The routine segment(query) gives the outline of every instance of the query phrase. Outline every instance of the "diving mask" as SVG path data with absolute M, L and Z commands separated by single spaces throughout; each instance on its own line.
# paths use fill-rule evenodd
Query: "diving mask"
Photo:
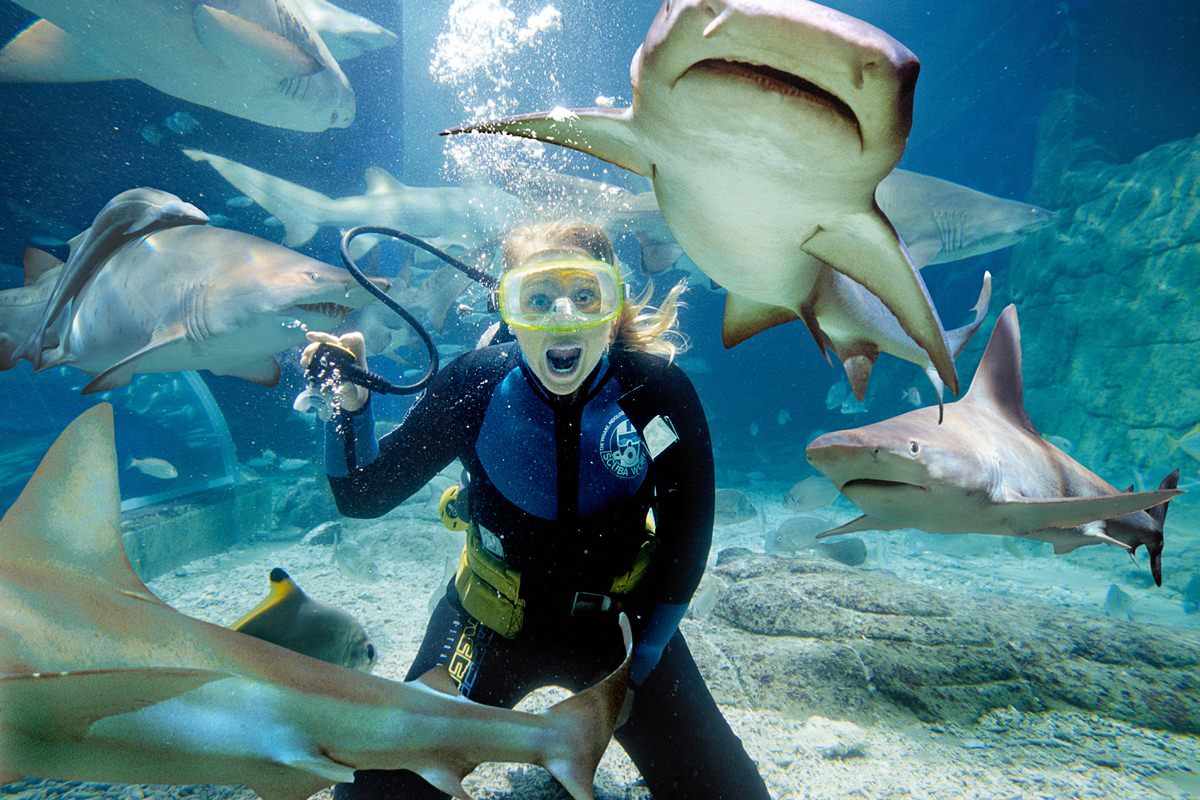
M 498 304 L 501 317 L 510 327 L 530 330 L 553 331 L 576 331 L 597 326 L 616 319 L 623 307 L 624 287 L 616 267 L 611 263 L 582 256 L 568 255 L 530 261 L 504 272 L 500 278 L 498 290 Z

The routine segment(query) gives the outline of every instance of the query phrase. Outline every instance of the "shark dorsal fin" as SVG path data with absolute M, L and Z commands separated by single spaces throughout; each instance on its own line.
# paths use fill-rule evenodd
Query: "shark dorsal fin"
M 970 387 L 962 402 L 969 402 L 986 405 L 1013 424 L 1036 434 L 1036 430 L 1028 417 L 1024 404 L 1019 322 L 1015 305 L 1011 304 L 1003 309 L 995 325 Z
M 24 270 L 24 285 L 28 286 L 36 282 L 47 272 L 58 267 L 62 266 L 63 262 L 51 253 L 34 247 L 28 247 L 23 251 L 22 258 Z
M 285 604 L 297 605 L 307 598 L 300 588 L 282 568 L 277 567 L 272 569 L 269 575 L 270 586 L 268 594 L 259 604 L 231 626 L 233 630 L 242 631 L 252 622 L 267 613 Z
M 120 497 L 117 479 L 118 472 L 114 440 L 113 407 L 103 402 L 85 411 L 65 429 L 48 451 L 21 494 L 0 522 L 0 561 L 7 559 L 42 565 L 60 580 L 105 581 L 118 591 L 152 602 L 159 602 L 135 574 L 125 554 L 120 534 Z
M 371 166 L 365 170 L 364 175 L 367 185 L 367 195 L 392 194 L 403 191 L 408 188 L 392 175 L 381 167 Z

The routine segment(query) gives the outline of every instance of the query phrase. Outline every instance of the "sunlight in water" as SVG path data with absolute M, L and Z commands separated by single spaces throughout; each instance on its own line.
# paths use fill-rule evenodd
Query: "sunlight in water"
M 444 31 L 438 35 L 428 69 L 436 82 L 454 88 L 466 123 L 544 109 L 563 93 L 554 69 L 562 26 L 562 13 L 549 3 L 537 10 L 536 3 L 523 3 L 506 0 L 453 0 L 447 15 Z M 514 161 L 526 163 L 542 160 L 547 154 L 541 143 L 504 138 L 506 137 L 453 137 L 446 139 L 444 171 L 451 180 L 492 179 Z

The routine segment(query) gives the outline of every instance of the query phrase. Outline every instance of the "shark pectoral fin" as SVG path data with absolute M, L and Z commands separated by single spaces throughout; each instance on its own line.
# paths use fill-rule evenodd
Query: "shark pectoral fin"
M 428 766 L 415 771 L 430 784 L 445 793 L 459 800 L 471 800 L 462 785 L 461 780 L 469 770 L 456 774 L 454 770 L 436 766 Z
M 447 668 L 443 665 L 437 665 L 419 676 L 416 681 L 440 693 L 451 695 L 459 695 L 459 687 L 451 677 Z
M 0 82 L 63 83 L 90 82 L 133 78 L 128 72 L 111 65 L 82 45 L 80 41 L 46 19 L 39 19 L 13 38 L 0 52 Z
M 322 69 L 321 65 L 311 56 L 290 40 L 251 21 L 201 1 L 193 10 L 193 20 L 197 38 L 204 47 L 233 72 L 261 72 L 265 66 L 273 68 L 278 79 L 283 79 L 314 74 Z M 269 60 L 262 59 L 265 53 Z
M 1137 493 L 1124 493 L 1102 496 L 1068 497 L 1041 499 L 1016 498 L 1004 501 L 1003 505 L 1014 531 L 1030 531 L 1048 528 L 1074 528 L 1099 520 L 1105 520 L 1161 504 L 1178 494 L 1178 490 L 1159 490 Z
M 763 331 L 800 318 L 794 311 L 778 306 L 758 302 L 728 292 L 725 307 L 723 329 L 723 341 L 726 348 L 730 348 Z
M 267 387 L 272 387 L 278 384 L 281 374 L 280 367 L 277 360 L 272 356 L 264 360 L 225 369 L 209 367 L 211 372 L 236 377 Z
M 33 737 L 51 741 L 65 737 L 83 738 L 92 724 L 101 719 L 134 711 L 183 695 L 212 681 L 230 677 L 227 673 L 212 670 L 161 668 L 120 669 L 33 673 L 0 676 L 0 700 L 4 708 L 5 722 Z
M 958 379 L 943 328 L 923 282 L 891 225 L 880 211 L 874 210 L 841 218 L 835 226 L 820 227 L 802 246 L 803 251 L 866 287 L 888 308 L 908 335 L 924 350 L 951 391 L 958 394 Z
M 651 176 L 652 170 L 651 164 L 641 149 L 638 135 L 631 124 L 632 114 L 631 109 L 586 108 L 564 112 L 538 113 L 468 124 L 444 131 L 441 135 L 452 135 L 462 133 L 499 133 L 547 142 L 584 152 L 643 176 Z
M 867 531 L 883 531 L 896 530 L 901 527 L 872 518 L 868 515 L 863 515 L 840 526 L 816 534 L 815 539 L 822 539 L 847 533 Z
M 186 334 L 180 322 L 170 328 L 154 332 L 150 342 L 140 349 L 122 359 L 97 375 L 84 388 L 81 393 L 85 395 L 120 387 L 128 384 L 137 370 L 139 360 L 160 349 L 186 339 Z

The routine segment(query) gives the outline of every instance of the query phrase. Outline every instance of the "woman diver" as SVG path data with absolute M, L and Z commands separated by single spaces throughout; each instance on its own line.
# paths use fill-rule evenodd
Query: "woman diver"
M 458 573 L 432 614 L 408 680 L 443 666 L 461 694 L 480 703 L 510 707 L 535 688 L 556 684 L 577 692 L 604 677 L 625 655 L 615 614 L 624 610 L 633 627 L 632 700 L 628 721 L 615 732 L 655 798 L 769 798 L 756 767 L 716 706 L 677 627 L 705 569 L 712 533 L 714 506 L 713 458 L 706 420 L 691 382 L 674 363 L 678 299 L 684 284 L 673 287 L 658 310 L 626 298 L 611 242 L 601 229 L 579 221 L 516 228 L 504 242 L 498 308 L 516 340 L 468 352 L 440 371 L 394 431 L 376 440 L 368 390 L 347 382 L 333 388 L 335 414 L 326 427 L 326 469 L 338 509 L 350 517 L 376 517 L 389 512 L 458 457 L 470 481 L 453 503 L 468 540 Z M 358 771 L 353 782 L 335 787 L 338 800 L 434 798 L 446 796 L 409 771 Z M 310 333 L 302 364 L 325 342 L 351 350 L 365 367 L 362 335 Z

